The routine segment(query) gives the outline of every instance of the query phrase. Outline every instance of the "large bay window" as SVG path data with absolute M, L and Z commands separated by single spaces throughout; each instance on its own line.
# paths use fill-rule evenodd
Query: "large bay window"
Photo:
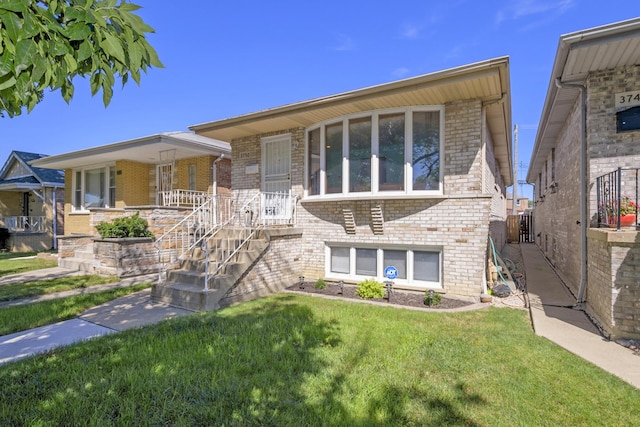
M 307 132 L 306 196 L 354 196 L 417 193 L 442 193 L 441 158 L 443 141 L 443 107 L 421 106 L 377 111 L 345 117 L 325 122 L 309 128 Z
M 73 211 L 83 211 L 92 208 L 104 208 L 115 207 L 115 166 L 77 170 L 73 173 L 74 179 L 73 186 L 74 190 Z
M 438 248 L 428 247 L 412 247 L 408 248 L 388 247 L 375 247 L 363 245 L 352 246 L 345 244 L 338 243 L 327 245 L 325 276 L 330 279 L 338 279 L 358 281 L 373 277 L 381 281 L 387 280 L 384 276 L 385 267 L 393 266 L 397 269 L 398 275 L 394 282 L 398 286 L 410 289 L 442 288 L 441 276 L 442 250 Z

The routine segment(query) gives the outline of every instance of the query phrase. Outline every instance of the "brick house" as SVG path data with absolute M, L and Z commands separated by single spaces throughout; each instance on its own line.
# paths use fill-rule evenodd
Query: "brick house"
M 536 242 L 569 288 L 575 295 L 577 300 L 611 337 L 640 338 L 640 309 L 637 302 L 640 297 L 640 235 L 635 227 L 618 227 L 616 208 L 626 196 L 634 203 L 638 202 L 638 170 L 640 163 L 640 22 L 638 18 L 564 35 L 560 39 L 527 177 L 527 182 L 535 184 L 535 220 Z
M 138 213 L 147 219 L 154 234 L 161 235 L 164 230 L 182 219 L 214 194 L 230 194 L 230 145 L 224 142 L 214 140 L 188 132 L 168 132 L 43 158 L 33 161 L 39 167 L 64 170 L 65 182 L 64 214 L 65 226 L 64 235 L 59 235 L 60 249 L 60 265 L 100 273 L 114 274 L 119 272 L 107 267 L 101 268 L 96 260 L 93 243 L 97 235 L 95 226 L 102 221 L 108 221 L 116 217 Z M 136 273 L 135 269 L 126 274 L 131 275 Z
M 500 249 L 505 241 L 505 187 L 512 184 L 511 145 L 511 104 L 508 57 L 503 57 L 412 78 L 302 102 L 190 127 L 196 134 L 230 142 L 232 149 L 231 184 L 235 200 L 249 200 L 261 192 L 292 195 L 285 215 L 293 216 L 294 227 L 284 228 L 269 237 L 269 247 L 226 298 L 230 302 L 276 291 L 296 282 L 300 276 L 313 281 L 319 278 L 354 283 L 372 277 L 383 281 L 385 266 L 395 266 L 398 271 L 395 287 L 418 291 L 433 290 L 453 295 L 477 298 L 486 288 L 485 277 L 489 236 Z M 253 213 L 260 217 L 273 215 L 273 208 L 261 206 Z
M 12 251 L 39 251 L 48 250 L 56 247 L 55 234 L 64 232 L 64 217 L 62 211 L 64 192 L 64 174 L 58 170 L 44 169 L 30 165 L 31 161 L 48 157 L 46 155 L 16 151 L 12 151 L 0 172 L 0 228 L 8 229 L 9 239 L 5 242 L 6 249 Z

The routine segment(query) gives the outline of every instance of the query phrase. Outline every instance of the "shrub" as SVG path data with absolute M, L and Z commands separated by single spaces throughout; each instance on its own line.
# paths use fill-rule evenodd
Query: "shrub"
M 320 278 L 315 282 L 314 287 L 317 289 L 325 289 L 327 286 L 325 281 L 321 278 Z
M 137 237 L 154 237 L 148 228 L 148 224 L 146 220 L 140 217 L 136 212 L 133 216 L 116 218 L 111 222 L 106 222 L 104 221 L 96 225 L 96 229 L 102 238 L 114 238 Z
M 424 300 L 424 304 L 428 306 L 436 306 L 440 304 L 442 300 L 442 298 L 440 294 L 432 291 L 427 290 L 426 292 L 425 290 Z
M 356 294 L 361 298 L 366 299 L 383 298 L 385 294 L 384 288 L 383 284 L 379 282 L 374 279 L 368 279 L 361 282 L 357 284 Z

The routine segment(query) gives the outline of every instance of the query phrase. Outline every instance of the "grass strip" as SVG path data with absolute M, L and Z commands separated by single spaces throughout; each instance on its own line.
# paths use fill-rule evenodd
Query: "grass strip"
M 88 309 L 125 295 L 150 287 L 150 282 L 138 285 L 89 294 L 85 294 L 13 307 L 7 307 L 0 309 L 0 335 L 5 335 L 73 318 Z
M 113 283 L 119 280 L 117 276 L 83 275 L 85 276 L 71 276 L 52 279 L 32 281 L 23 283 L 13 283 L 0 286 L 0 302 L 59 292 L 69 290 L 80 289 L 103 284 Z
M 0 425 L 67 425 L 72 419 L 78 425 L 165 425 L 358 426 L 466 425 L 475 426 L 553 425 L 636 425 L 640 415 L 640 391 L 531 332 L 527 311 L 500 308 L 454 313 L 430 313 L 292 295 L 278 295 L 207 313 L 202 313 L 100 338 L 0 367 L 0 386 L 3 402 L 0 406 Z
M 50 260 L 37 258 L 14 259 L 32 255 L 34 253 L 0 253 L 0 277 L 13 274 L 22 273 L 28 271 L 36 270 L 45 268 L 49 268 L 57 266 L 57 260 L 55 259 Z

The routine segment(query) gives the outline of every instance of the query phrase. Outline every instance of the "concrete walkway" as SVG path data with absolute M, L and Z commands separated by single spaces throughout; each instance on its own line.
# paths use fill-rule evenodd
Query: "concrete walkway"
M 617 376 L 635 387 L 640 389 L 640 358 L 631 350 L 604 338 L 583 311 L 573 309 L 576 300 L 566 288 L 535 244 L 521 244 L 520 248 L 524 264 L 527 288 L 530 302 L 530 311 L 534 329 L 536 334 L 546 338 L 558 345 L 601 368 Z
M 61 346 L 88 339 L 159 322 L 171 318 L 193 314 L 193 312 L 169 306 L 165 304 L 155 304 L 150 301 L 150 289 L 145 289 L 87 310 L 77 318 L 0 337 L 0 364 L 14 361 Z M 0 306 L 11 306 L 100 291 L 154 281 L 157 275 L 150 275 L 126 279 L 116 283 L 68 291 L 2 303 Z M 1 284 L 50 279 L 72 275 L 78 275 L 78 272 L 58 267 L 34 271 L 19 275 L 6 276 Z

